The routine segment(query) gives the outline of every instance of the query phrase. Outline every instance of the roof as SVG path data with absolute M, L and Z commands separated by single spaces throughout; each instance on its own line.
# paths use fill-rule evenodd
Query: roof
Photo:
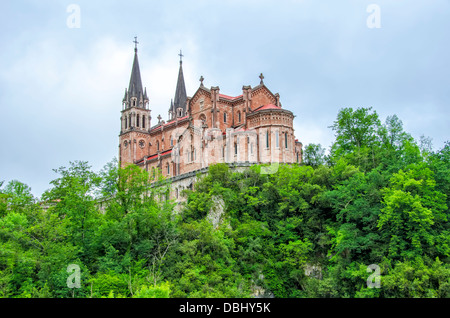
M 272 109 L 277 109 L 281 110 L 281 107 L 279 107 L 273 104 L 266 104 L 268 105 L 263 105 L 255 109 L 254 111 L 258 111 Z
M 156 154 L 146 157 L 143 158 L 136 162 L 138 164 L 143 162 L 145 160 L 143 159 L 149 160 L 154 159 L 158 157 L 158 154 Z M 164 156 L 170 154 L 172 151 L 172 149 L 169 149 L 160 153 L 160 156 Z
M 237 99 L 243 96 L 242 94 L 238 96 L 234 97 L 223 94 L 219 94 L 219 97 L 221 97 L 225 99 L 234 100 L 232 99 Z
M 172 111 L 176 111 L 177 108 L 181 108 L 185 111 L 186 110 L 186 106 L 187 96 L 185 85 L 183 72 L 182 67 L 182 63 L 180 60 L 180 64 L 178 77 L 175 95 L 174 99 L 173 108 L 171 105 Z
M 158 124 L 150 128 L 150 132 L 158 129 L 159 128 L 174 124 L 176 121 L 176 120 L 180 121 L 188 118 L 190 116 L 188 115 L 187 115 L 183 117 L 174 118 L 171 120 L 163 124 Z
M 128 89 L 125 94 L 124 100 L 128 100 L 128 102 L 131 97 L 135 97 L 139 99 L 142 97 L 144 99 L 148 99 L 146 89 L 143 89 L 143 87 L 141 77 L 140 70 L 137 53 L 137 49 L 135 49 L 134 61 L 133 62 L 129 85 Z

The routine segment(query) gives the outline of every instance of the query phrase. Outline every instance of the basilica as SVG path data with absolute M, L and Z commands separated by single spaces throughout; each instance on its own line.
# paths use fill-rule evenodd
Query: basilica
M 159 170 L 162 175 L 173 180 L 177 199 L 179 190 L 192 185 L 192 177 L 195 172 L 206 170 L 209 165 L 217 163 L 227 163 L 236 167 L 262 163 L 300 163 L 302 158 L 302 143 L 295 138 L 293 126 L 294 113 L 282 107 L 279 93 L 274 94 L 264 83 L 264 76 L 260 73 L 258 86 L 243 85 L 239 95 L 233 96 L 221 94 L 219 86 L 207 87 L 203 85 L 204 78 L 200 77 L 200 85 L 191 97 L 187 95 L 184 78 L 181 51 L 179 69 L 175 94 L 168 108 L 167 121 L 158 114 L 156 124 L 152 122 L 152 118 L 147 89 L 143 87 L 140 72 L 137 47 L 134 48 L 134 57 L 129 84 L 122 101 L 121 126 L 119 137 L 119 162 L 122 167 L 127 164 L 135 164 L 149 171 Z

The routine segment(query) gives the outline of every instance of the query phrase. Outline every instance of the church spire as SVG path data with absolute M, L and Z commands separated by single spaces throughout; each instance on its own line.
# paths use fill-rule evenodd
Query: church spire
M 185 85 L 183 72 L 182 65 L 182 59 L 183 55 L 180 49 L 180 64 L 177 83 L 176 89 L 173 106 L 173 112 L 175 112 L 176 116 L 179 117 L 184 116 L 186 112 L 186 105 L 187 97 Z
M 134 58 L 130 80 L 128 89 L 125 95 L 124 100 L 128 105 L 128 107 L 138 107 L 145 108 L 145 106 L 148 102 L 147 92 L 143 88 L 140 71 L 138 58 L 137 51 L 137 44 L 140 42 L 137 42 L 137 37 L 134 38 L 136 39 L 132 42 L 136 44 L 134 50 L 135 51 Z

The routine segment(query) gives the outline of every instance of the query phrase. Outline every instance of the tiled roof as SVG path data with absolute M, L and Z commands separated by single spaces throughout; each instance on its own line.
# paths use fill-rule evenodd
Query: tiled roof
M 172 119 L 171 121 L 167 122 L 164 124 L 163 125 L 159 124 L 155 126 L 150 129 L 150 132 L 156 130 L 162 126 L 166 126 L 174 124 L 176 120 L 174 119 L 176 118 Z M 186 119 L 190 116 L 188 115 L 186 115 L 186 116 L 178 118 L 178 121 L 185 119 Z
M 259 107 L 254 110 L 255 111 L 265 110 L 270 109 L 281 109 L 281 108 L 273 104 L 266 104 L 268 105 L 264 105 Z
M 161 156 L 167 155 L 171 153 L 172 151 L 172 149 L 168 149 L 168 150 L 161 152 L 160 155 Z M 154 159 L 158 157 L 158 154 L 154 154 L 154 155 L 147 157 L 146 160 L 149 160 Z M 144 160 L 144 158 L 143 158 L 137 162 L 137 164 L 142 163 Z
M 223 97 L 221 98 L 232 100 L 237 99 L 243 96 L 242 94 L 238 96 L 234 97 L 222 94 L 219 94 L 219 97 Z

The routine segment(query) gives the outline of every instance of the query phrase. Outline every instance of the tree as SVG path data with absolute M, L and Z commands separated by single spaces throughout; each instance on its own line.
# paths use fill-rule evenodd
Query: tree
M 426 157 L 431 154 L 433 150 L 432 151 L 433 146 L 432 143 L 432 139 L 423 135 L 421 135 L 419 141 L 419 147 L 421 151 L 422 156 Z
M 447 196 L 447 206 L 450 206 L 450 143 L 448 140 L 442 149 L 441 149 L 435 153 L 430 154 L 428 158 L 430 169 L 434 172 L 434 176 L 436 183 L 436 189 L 443 193 Z
M 319 144 L 309 144 L 307 145 L 306 145 L 303 151 L 303 155 L 302 156 L 304 165 L 309 165 L 315 167 L 317 167 L 324 164 L 325 162 L 325 149 Z
M 96 274 L 102 282 L 104 275 L 111 275 L 112 271 L 117 275 L 127 277 L 129 291 L 125 293 L 117 289 L 113 289 L 115 295 L 132 295 L 142 284 L 152 284 L 156 288 L 162 278 L 162 271 L 167 254 L 177 242 L 178 232 L 177 234 L 178 218 L 173 213 L 174 204 L 165 197 L 170 185 L 163 180 L 159 175 L 154 176 L 159 183 L 159 187 L 154 187 L 150 181 L 155 181 L 148 172 L 134 165 L 119 168 L 113 173 L 101 173 L 109 183 L 108 187 L 115 194 L 107 199 L 104 220 L 97 232 L 96 243 L 100 257 L 97 265 L 99 270 Z M 146 268 L 146 278 L 144 283 L 139 281 L 143 280 L 133 278 L 132 272 L 145 272 L 137 267 L 138 263 Z M 111 172 L 117 169 L 113 166 L 105 170 Z M 106 289 L 102 290 L 102 295 L 110 291 Z
M 337 119 L 331 127 L 334 132 L 335 130 L 336 139 L 331 148 L 330 157 L 331 163 L 335 162 L 341 158 L 346 158 L 351 163 L 360 167 L 360 170 L 367 171 L 376 167 L 379 163 L 380 136 L 383 130 L 377 113 L 370 108 L 359 108 L 355 110 L 351 108 L 342 108 L 338 114 Z
M 371 148 L 378 138 L 378 134 L 381 124 L 378 115 L 375 111 L 371 112 L 373 108 L 359 108 L 355 110 L 351 108 L 344 108 L 339 111 L 337 119 L 331 127 L 334 132 L 335 130 L 336 137 L 336 141 L 333 146 L 333 150 L 339 155 L 344 154 L 367 147 Z
M 435 189 L 436 183 L 433 177 L 433 172 L 422 163 L 408 166 L 405 171 L 401 170 L 390 178 L 390 186 L 383 190 L 383 205 L 378 224 L 378 228 L 383 231 L 389 242 L 389 256 L 394 259 L 401 257 L 412 259 L 425 253 L 434 256 L 446 257 L 450 256 L 449 239 L 436 240 L 442 230 L 448 235 L 448 208 L 446 204 L 446 196 Z
M 383 146 L 388 146 L 393 149 L 400 149 L 403 143 L 409 136 L 403 129 L 403 122 L 399 119 L 397 115 L 393 115 L 387 117 L 383 126 L 383 130 L 381 130 L 382 134 L 381 135 L 383 142 Z
M 119 175 L 119 166 L 118 161 L 115 156 L 111 161 L 107 163 L 99 173 L 99 177 L 101 178 L 100 187 L 98 196 L 101 197 L 109 198 L 113 196 L 117 193 L 117 182 Z
M 76 161 L 70 163 L 70 168 L 62 167 L 53 170 L 61 176 L 49 183 L 54 186 L 43 194 L 43 199 L 49 202 L 57 202 L 52 211 L 56 213 L 63 219 L 67 226 L 70 241 L 74 244 L 82 247 L 84 256 L 88 256 L 95 233 L 98 226 L 100 212 L 97 208 L 95 198 L 96 193 L 101 179 L 91 169 L 87 162 Z
M 35 202 L 35 198 L 31 192 L 31 188 L 27 185 L 21 182 L 16 180 L 11 180 L 6 186 L 3 192 L 7 197 L 7 201 L 8 209 L 12 211 L 18 211 L 22 210 L 26 207 L 31 205 Z

